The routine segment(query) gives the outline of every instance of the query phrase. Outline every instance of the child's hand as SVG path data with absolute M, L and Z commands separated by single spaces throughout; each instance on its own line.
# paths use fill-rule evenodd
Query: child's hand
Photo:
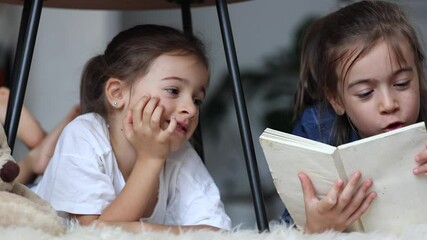
M 360 172 L 356 172 L 345 186 L 343 180 L 338 180 L 332 187 L 328 194 L 323 199 L 319 200 L 316 196 L 315 190 L 309 177 L 304 173 L 300 173 L 299 176 L 303 190 L 306 213 L 306 223 L 304 228 L 307 233 L 320 233 L 328 230 L 343 231 L 360 218 L 362 214 L 366 211 L 377 194 L 373 192 L 368 192 L 368 190 L 372 184 L 372 180 L 368 179 L 361 184 L 359 184 L 361 176 Z
M 163 107 L 159 105 L 159 99 L 155 97 L 145 96 L 139 100 L 133 108 L 128 111 L 124 121 L 124 129 L 126 137 L 133 146 L 138 155 L 138 159 L 158 159 L 165 160 L 169 154 L 170 146 L 170 139 L 177 125 L 176 119 L 172 118 L 167 128 L 162 130 L 161 123 L 163 111 Z
M 418 166 L 413 169 L 413 173 L 416 175 L 426 175 L 427 177 L 427 143 L 425 146 L 425 149 L 416 155 L 415 159 Z

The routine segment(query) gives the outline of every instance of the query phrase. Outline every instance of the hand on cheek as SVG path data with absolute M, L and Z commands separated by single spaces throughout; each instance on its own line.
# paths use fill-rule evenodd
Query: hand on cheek
M 157 97 L 144 96 L 136 103 L 134 107 L 129 110 L 124 120 L 124 125 L 125 135 L 136 151 L 139 159 L 161 159 L 165 160 L 170 151 L 170 139 L 176 127 L 176 119 L 171 119 L 170 123 L 166 129 L 161 128 L 162 123 L 161 120 L 163 116 L 163 107 L 159 105 L 159 98 Z
M 427 177 L 427 144 L 426 144 L 424 149 L 419 153 L 416 155 L 415 160 L 418 166 L 413 169 L 413 173 L 416 175 L 426 175 Z

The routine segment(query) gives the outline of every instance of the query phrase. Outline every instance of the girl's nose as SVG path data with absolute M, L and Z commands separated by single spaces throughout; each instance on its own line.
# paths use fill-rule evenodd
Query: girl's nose
M 399 109 L 399 104 L 397 99 L 393 93 L 389 92 L 383 94 L 380 105 L 380 109 L 381 113 L 392 113 Z
M 192 117 L 194 117 L 198 110 L 198 105 L 197 107 L 193 100 L 192 98 L 190 99 L 186 99 L 186 100 L 182 102 L 181 107 L 181 112 L 189 115 L 190 119 Z

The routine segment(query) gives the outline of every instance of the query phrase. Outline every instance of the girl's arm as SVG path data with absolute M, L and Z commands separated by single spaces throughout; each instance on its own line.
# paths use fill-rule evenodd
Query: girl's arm
M 163 110 L 158 104 L 159 99 L 145 96 L 138 102 L 134 108 L 130 110 L 124 120 L 124 131 L 127 139 L 133 146 L 136 152 L 137 157 L 132 170 L 123 189 L 109 206 L 105 208 L 101 215 L 74 215 L 82 225 L 87 225 L 97 220 L 108 222 L 127 222 L 138 221 L 148 209 L 147 215 L 151 214 L 149 206 L 157 201 L 159 182 L 159 175 L 169 152 L 169 139 L 176 126 L 176 121 L 172 120 L 167 129 L 164 130 L 160 128 L 160 121 Z
M 416 155 L 415 160 L 418 165 L 418 166 L 413 169 L 414 174 L 417 175 L 426 175 L 427 177 L 427 145 L 426 143 L 425 147 L 426 148 Z
M 157 202 L 159 179 L 159 175 L 163 164 L 161 159 L 152 159 L 148 160 L 145 162 L 141 161 L 137 161 L 124 187 L 113 202 L 107 207 L 105 209 L 99 217 L 99 220 L 108 221 L 137 221 L 144 216 L 144 212 L 149 208 L 151 200 Z M 151 215 L 151 210 L 149 214 Z
M 109 206 L 105 208 L 101 215 L 73 215 L 71 216 L 77 219 L 81 225 L 89 225 L 96 220 L 111 222 L 118 221 L 139 221 L 150 202 L 151 198 L 157 198 L 158 180 L 161 169 L 162 161 L 158 161 L 155 159 L 150 159 L 145 162 L 143 161 L 137 161 L 123 189 Z
M 74 218 L 78 219 L 81 225 L 91 225 L 102 228 L 103 227 L 119 227 L 126 231 L 137 233 L 143 231 L 169 231 L 173 233 L 178 234 L 183 231 L 192 230 L 198 230 L 202 229 L 214 231 L 218 231 L 222 229 L 215 227 L 207 225 L 197 225 L 179 226 L 165 225 L 145 222 L 135 221 L 103 221 L 99 219 L 99 215 L 73 215 Z
M 116 222 L 98 221 L 94 221 L 93 224 L 97 227 L 120 227 L 124 230 L 131 232 L 138 233 L 142 231 L 169 231 L 175 234 L 179 234 L 183 231 L 203 229 L 207 230 L 216 231 L 222 230 L 219 228 L 206 225 L 198 225 L 180 226 L 176 226 L 157 224 L 153 223 L 141 222 Z
M 299 176 L 303 190 L 306 213 L 306 222 L 304 230 L 309 233 L 320 233 L 328 230 L 343 231 L 353 224 L 357 220 L 359 219 L 368 208 L 376 196 L 376 193 L 372 192 L 368 192 L 368 190 L 372 184 L 372 180 L 368 179 L 361 184 L 359 184 L 361 176 L 360 172 L 356 172 L 345 186 L 342 180 L 337 181 L 332 187 L 328 194 L 324 198 L 320 200 L 317 197 L 311 181 L 307 175 L 301 172 Z
M 18 127 L 17 134 L 20 140 L 30 149 L 35 147 L 43 140 L 46 135 L 46 133 L 43 129 L 40 124 L 32 113 L 23 105 L 20 115 L 21 114 Z M 4 126 L 6 114 L 10 92 L 8 88 L 4 87 L 0 87 L 0 120 L 3 126 Z

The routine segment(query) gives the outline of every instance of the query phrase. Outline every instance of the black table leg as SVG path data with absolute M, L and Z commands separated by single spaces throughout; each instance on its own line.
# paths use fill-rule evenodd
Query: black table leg
M 12 74 L 11 86 L 5 121 L 5 131 L 8 138 L 8 144 L 12 151 L 13 151 L 18 126 L 20 118 L 20 114 L 22 109 L 29 72 L 33 54 L 37 32 L 42 9 L 43 0 L 25 0 L 25 1 L 22 13 L 20 29 L 16 51 Z
M 265 208 L 259 174 L 255 154 L 245 102 L 241 82 L 239 69 L 235 49 L 227 5 L 225 0 L 216 0 L 216 4 L 223 42 L 229 73 L 231 77 L 233 85 L 233 94 L 240 132 L 243 147 L 251 190 L 254 203 L 257 225 L 260 232 L 269 231 L 268 221 L 266 215 Z
M 193 35 L 192 27 L 191 8 L 191 2 L 189 1 L 180 1 L 182 17 L 183 28 L 183 32 L 190 35 Z

